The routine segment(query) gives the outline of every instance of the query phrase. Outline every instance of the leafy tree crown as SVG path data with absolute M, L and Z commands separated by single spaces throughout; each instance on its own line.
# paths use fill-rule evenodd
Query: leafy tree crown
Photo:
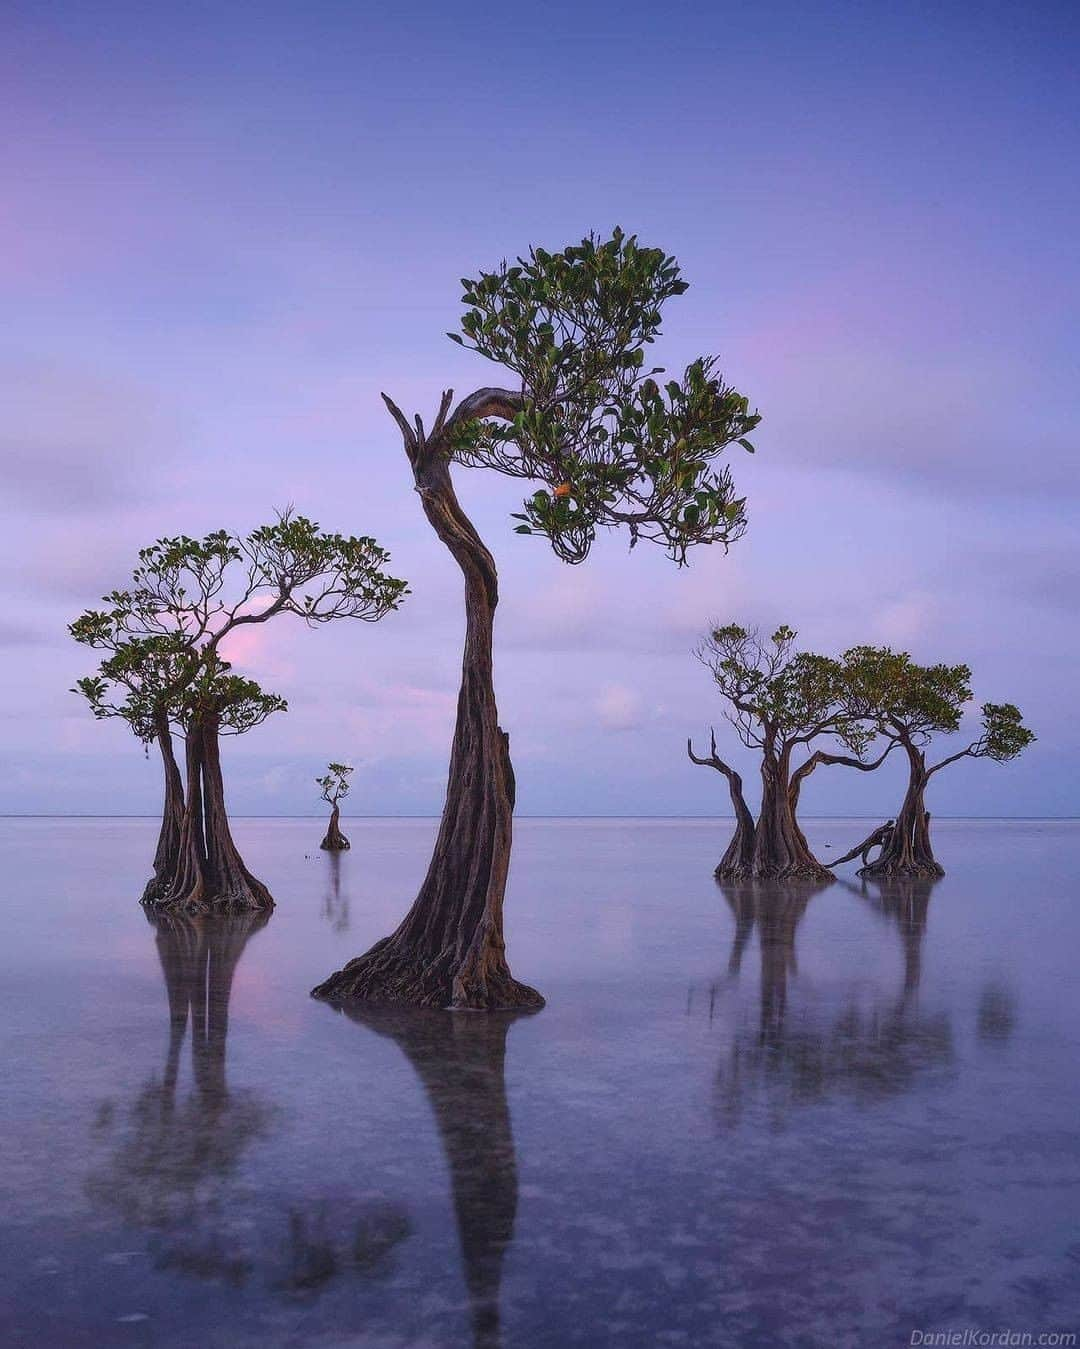
M 521 389 L 500 422 L 484 415 L 452 424 L 449 451 L 455 460 L 546 484 L 525 501 L 517 532 L 546 536 L 557 555 L 572 564 L 585 559 L 599 529 L 627 527 L 632 548 L 640 539 L 657 543 L 680 565 L 694 543 L 730 544 L 746 529 L 745 498 L 737 497 L 728 467 L 715 468 L 715 459 L 733 443 L 753 453 L 748 437 L 761 420 L 746 398 L 722 380 L 709 356 L 690 362 L 680 378 L 657 382 L 662 367 L 646 368 L 646 350 L 659 335 L 664 304 L 687 289 L 675 259 L 618 229 L 605 241 L 592 235 L 556 254 L 533 247 L 526 256 L 462 282 L 465 311 L 455 341 L 516 373 Z
M 315 779 L 316 784 L 321 790 L 322 799 L 332 806 L 335 806 L 348 795 L 350 788 L 348 778 L 354 771 L 353 767 L 341 763 L 331 762 L 328 766 L 326 774 Z
M 852 711 L 876 722 L 882 730 L 893 729 L 921 743 L 936 734 L 949 734 L 959 729 L 964 707 L 972 698 L 970 667 L 963 664 L 949 665 L 940 663 L 926 666 L 916 663 L 908 653 L 864 645 L 851 648 L 842 657 L 843 672 Z
M 223 733 L 240 734 L 287 706 L 278 695 L 265 693 L 255 681 L 232 674 L 230 665 L 218 655 L 218 644 L 233 630 L 289 612 L 313 627 L 342 617 L 374 622 L 399 606 L 408 584 L 384 572 L 390 556 L 373 539 L 328 532 L 287 508 L 274 521 L 240 537 L 218 529 L 199 539 L 183 535 L 162 538 L 140 551 L 128 586 L 105 595 L 104 608 L 88 610 L 68 627 L 75 641 L 105 653 L 97 673 L 79 681 L 74 690 L 86 698 L 95 717 L 120 716 L 145 743 L 158 734 L 162 721 L 186 728 L 198 712 L 213 712 Z
M 797 632 L 783 624 L 765 639 L 757 630 L 731 624 L 712 628 L 696 652 L 711 673 L 726 704 L 725 713 L 748 748 L 761 748 L 768 744 L 777 748 L 808 743 L 820 735 L 831 735 L 855 753 L 861 753 L 874 738 L 874 730 L 851 709 L 845 696 L 844 672 L 840 662 L 823 655 L 795 650 Z

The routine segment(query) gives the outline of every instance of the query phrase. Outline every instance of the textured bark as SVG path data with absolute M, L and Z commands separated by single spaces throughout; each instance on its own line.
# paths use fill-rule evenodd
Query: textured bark
M 466 637 L 446 800 L 434 852 L 420 892 L 399 928 L 314 989 L 313 996 L 332 1001 L 358 1000 L 426 1006 L 487 1009 L 538 1008 L 544 1004 L 540 993 L 513 979 L 506 958 L 503 931 L 503 901 L 511 849 L 514 782 L 506 734 L 498 725 L 492 666 L 493 621 L 498 595 L 494 561 L 460 506 L 452 485 L 447 457 L 420 439 L 409 449 L 415 480 L 427 518 L 460 567 L 465 581 Z
M 909 759 L 909 779 L 904 801 L 890 839 L 876 860 L 861 868 L 859 874 L 871 877 L 940 877 L 945 873 L 934 857 L 930 836 L 930 817 L 925 806 L 925 790 L 930 775 L 927 770 L 923 751 L 905 737 L 902 742 Z
M 161 717 L 158 724 L 157 741 L 162 759 L 164 778 L 164 790 L 162 820 L 154 860 L 154 874 L 147 884 L 142 899 L 142 903 L 151 903 L 168 891 L 178 863 L 184 812 L 184 785 L 175 756 L 171 731 L 167 718 Z
M 176 860 L 171 874 L 160 883 L 153 896 L 143 898 L 159 910 L 189 913 L 238 913 L 273 909 L 274 902 L 267 888 L 247 870 L 232 837 L 225 802 L 219 750 L 219 717 L 211 710 L 192 720 L 186 739 L 187 792 L 180 826 Z
M 339 824 L 340 815 L 338 806 L 335 804 L 332 808 L 331 814 L 326 834 L 320 845 L 321 849 L 329 851 L 340 851 L 350 849 L 351 845 L 349 839 L 341 832 Z
M 204 822 L 208 875 L 208 887 L 212 895 L 211 907 L 216 911 L 235 912 L 272 909 L 274 902 L 267 888 L 248 871 L 233 840 L 225 804 L 223 780 L 220 763 L 218 717 L 211 713 L 202 721 L 204 802 Z
M 833 879 L 832 874 L 812 853 L 796 823 L 791 799 L 789 751 L 767 744 L 764 748 L 761 767 L 762 787 L 761 807 L 755 831 L 751 873 L 754 880 L 803 880 L 820 881 Z
M 754 820 L 745 800 L 741 775 L 719 758 L 716 752 L 715 734 L 710 733 L 710 756 L 700 758 L 694 754 L 691 741 L 687 742 L 688 755 L 692 762 L 712 767 L 723 774 L 727 780 L 731 802 L 736 823 L 732 837 L 714 873 L 718 880 L 746 880 L 752 875 L 755 829 Z

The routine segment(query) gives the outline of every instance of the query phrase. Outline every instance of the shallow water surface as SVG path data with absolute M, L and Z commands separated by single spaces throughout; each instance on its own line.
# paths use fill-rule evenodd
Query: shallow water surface
M 248 862 L 279 900 L 270 919 L 150 920 L 138 904 L 156 834 L 152 820 L 0 820 L 7 939 L 0 951 L 0 1010 L 5 1064 L 0 1116 L 5 1200 L 0 1218 L 0 1342 L 27 1346 L 398 1346 L 907 1345 L 914 1329 L 1080 1330 L 1080 985 L 1077 974 L 1080 826 L 1072 823 L 939 821 L 935 838 L 949 876 L 936 884 L 886 890 L 847 878 L 821 890 L 720 889 L 711 876 L 727 827 L 715 821 L 518 821 L 507 921 L 513 972 L 545 993 L 549 1007 L 533 1017 L 362 1010 L 348 1016 L 309 999 L 307 989 L 397 924 L 425 870 L 434 821 L 345 821 L 354 848 L 338 858 L 319 853 L 320 820 L 238 820 L 235 831 Z M 866 821 L 813 821 L 808 832 L 819 855 L 838 854 L 866 832 Z

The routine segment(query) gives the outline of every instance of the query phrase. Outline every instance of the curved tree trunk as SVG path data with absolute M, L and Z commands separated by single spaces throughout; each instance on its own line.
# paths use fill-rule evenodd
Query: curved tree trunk
M 792 819 L 801 845 L 809 852 L 809 846 L 798 822 L 798 808 L 803 781 L 820 765 L 851 767 L 863 772 L 875 771 L 885 760 L 895 746 L 895 742 L 891 740 L 884 752 L 877 759 L 868 762 L 851 755 L 833 754 L 820 750 L 814 751 L 790 777 L 788 792 Z M 829 865 L 834 866 L 863 852 L 863 844 L 842 858 L 830 859 Z
M 538 1008 L 544 1004 L 539 992 L 513 979 L 506 958 L 503 931 L 503 903 L 511 848 L 514 783 L 506 733 L 498 726 L 492 667 L 493 620 L 498 596 L 495 563 L 456 499 L 446 458 L 422 441 L 409 453 L 426 517 L 461 568 L 465 581 L 466 638 L 446 801 L 432 859 L 417 899 L 397 930 L 313 989 L 313 996 L 332 1001 L 358 1000 L 426 1006 L 489 1009 Z
M 272 909 L 275 903 L 266 887 L 247 870 L 232 837 L 225 804 L 219 749 L 219 718 L 215 712 L 207 712 L 194 719 L 188 729 L 186 757 L 187 793 L 180 828 L 177 861 L 167 885 L 163 885 L 151 901 L 157 909 L 190 913 L 238 913 Z
M 152 903 L 168 890 L 177 867 L 184 812 L 184 786 L 175 756 L 171 731 L 167 718 L 161 717 L 158 728 L 157 741 L 161 753 L 164 773 L 164 794 L 162 820 L 154 860 L 154 874 L 147 884 L 142 899 L 142 903 Z
M 739 880 L 749 878 L 752 873 L 756 827 L 751 813 L 743 797 L 741 776 L 733 772 L 728 780 L 730 794 L 736 822 L 732 837 L 714 873 L 718 880 Z
M 926 770 L 925 754 L 909 741 L 904 744 L 909 760 L 909 781 L 903 805 L 890 838 L 877 859 L 860 869 L 859 874 L 872 877 L 903 876 L 936 877 L 944 875 L 944 870 L 935 859 L 930 840 L 929 815 L 925 806 L 925 791 L 929 776 Z
M 727 848 L 713 874 L 719 880 L 742 880 L 750 877 L 752 869 L 755 827 L 753 817 L 745 801 L 741 775 L 717 756 L 715 734 L 710 732 L 710 754 L 707 758 L 694 755 L 691 739 L 687 741 L 688 757 L 696 764 L 712 767 L 723 774 L 727 780 L 735 821 L 735 829 Z
M 339 808 L 335 802 L 332 808 L 331 814 L 326 834 L 320 845 L 321 849 L 331 851 L 349 850 L 351 846 L 349 839 L 341 832 L 339 825 Z
M 757 880 L 786 879 L 832 880 L 832 873 L 813 855 L 795 821 L 790 792 L 788 751 L 766 745 L 761 767 L 762 783 L 762 802 L 755 833 L 752 867 L 752 877 Z

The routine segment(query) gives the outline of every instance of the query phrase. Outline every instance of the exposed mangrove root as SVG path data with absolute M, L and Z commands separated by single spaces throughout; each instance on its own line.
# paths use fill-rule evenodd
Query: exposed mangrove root
M 831 859 L 831 865 L 836 866 L 852 860 L 857 856 L 861 857 L 864 867 L 869 862 L 869 854 L 875 847 L 886 848 L 891 838 L 895 825 L 895 821 L 889 820 L 873 831 L 863 840 L 842 856 Z
M 226 811 L 218 741 L 218 718 L 211 710 L 192 722 L 186 738 L 187 792 L 171 856 L 158 856 L 155 873 L 141 901 L 159 911 L 189 914 L 237 914 L 268 911 L 275 906 L 268 888 L 247 869 L 233 839 Z
M 544 999 L 536 990 L 514 979 L 504 961 L 470 959 L 462 962 L 451 948 L 430 957 L 399 945 L 391 938 L 386 938 L 312 990 L 312 996 L 336 1004 L 363 1002 L 375 1005 L 408 1005 L 420 1007 L 489 1010 L 538 1010 L 544 1006 Z
M 349 839 L 341 832 L 339 824 L 340 815 L 338 807 L 335 805 L 332 810 L 326 834 L 320 845 L 321 850 L 334 851 L 350 850 L 351 846 Z

